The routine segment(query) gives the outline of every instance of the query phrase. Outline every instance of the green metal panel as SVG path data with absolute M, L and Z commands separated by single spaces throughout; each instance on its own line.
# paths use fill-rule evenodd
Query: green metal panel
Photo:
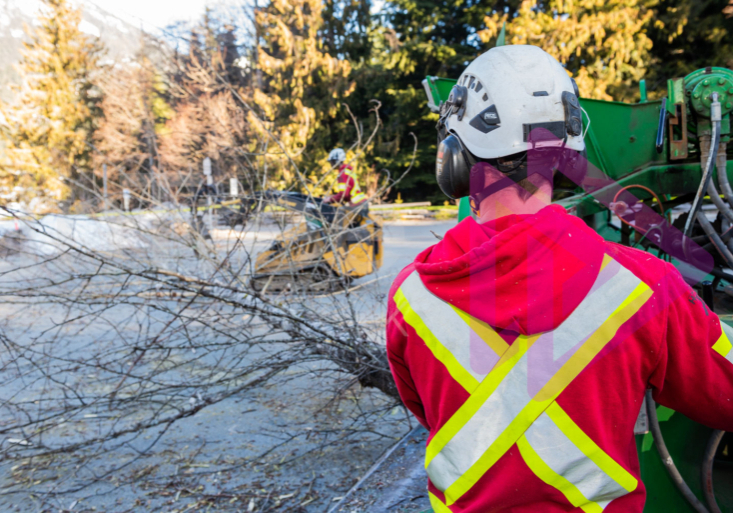
M 472 210 L 471 212 L 470 202 L 468 196 L 460 199 L 459 203 L 458 220 L 459 222 L 466 218 L 471 216 Z
M 448 99 L 450 92 L 453 87 L 457 83 L 457 79 L 449 79 L 440 77 L 428 76 L 427 79 L 435 105 L 439 106 Z
M 425 82 L 429 90 L 432 101 L 435 106 L 439 108 L 441 104 L 447 100 L 453 87 L 457 82 L 457 80 L 431 76 L 427 76 Z
M 660 115 L 661 101 L 655 101 L 637 104 L 629 104 L 588 99 L 583 98 L 579 101 L 590 119 L 590 127 L 587 126 L 586 144 L 589 161 L 607 174 L 609 178 L 617 179 L 645 166 L 666 162 L 666 148 L 660 155 L 656 151 L 656 129 Z

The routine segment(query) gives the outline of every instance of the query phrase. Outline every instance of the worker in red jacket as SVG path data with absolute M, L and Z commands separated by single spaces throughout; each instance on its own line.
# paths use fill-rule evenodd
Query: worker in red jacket
M 337 180 L 334 186 L 334 194 L 324 199 L 324 203 L 338 203 L 350 206 L 355 206 L 364 203 L 367 199 L 365 194 L 361 190 L 355 174 L 352 167 L 345 163 L 346 155 L 343 149 L 337 148 L 330 152 L 328 159 L 329 164 L 334 168 L 338 167 L 339 173 Z
M 710 427 L 733 431 L 733 331 L 709 310 L 672 265 L 638 250 L 605 241 L 582 221 L 551 202 L 553 163 L 543 159 L 549 148 L 533 142 L 533 133 L 551 133 L 562 151 L 577 155 L 584 150 L 576 85 L 556 60 L 535 46 L 496 47 L 479 57 L 465 70 L 440 113 L 437 183 L 452 198 L 470 195 L 475 214 L 448 231 L 443 240 L 419 254 L 398 276 L 389 294 L 386 352 L 403 402 L 429 432 L 425 461 L 430 500 L 436 513 L 541 512 L 642 512 L 645 501 L 633 431 L 647 388 L 656 401 Z

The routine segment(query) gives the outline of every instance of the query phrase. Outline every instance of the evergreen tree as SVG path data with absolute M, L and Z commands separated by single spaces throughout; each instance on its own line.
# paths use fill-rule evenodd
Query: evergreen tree
M 507 22 L 507 44 L 530 44 L 539 46 L 559 60 L 576 80 L 582 96 L 607 100 L 630 100 L 638 96 L 638 82 L 647 73 L 652 45 L 647 30 L 655 16 L 653 8 L 657 0 L 614 0 L 610 1 L 592 0 L 523 0 L 513 9 L 494 12 L 485 18 L 486 28 L 478 33 L 486 43 L 495 40 L 503 24 Z
M 17 100 L 11 105 L 0 105 L 0 111 L 4 119 L 2 134 L 6 147 L 6 157 L 0 166 L 0 182 L 5 191 L 20 199 L 27 200 L 39 196 L 49 199 L 64 199 L 72 202 L 86 199 L 85 189 L 92 187 L 92 167 L 93 137 L 101 115 L 100 104 L 101 96 L 94 83 L 102 48 L 99 42 L 84 35 L 79 28 L 81 9 L 71 6 L 68 0 L 43 0 L 43 7 L 38 16 L 38 27 L 34 30 L 29 29 L 30 42 L 26 44 L 18 69 L 22 83 L 17 89 Z
M 254 103 L 260 111 L 261 117 L 267 122 L 269 130 L 277 136 L 290 156 L 313 174 L 314 179 L 326 169 L 325 161 L 333 140 L 329 133 L 334 127 L 334 120 L 343 118 L 341 102 L 353 92 L 353 83 L 350 79 L 351 67 L 349 62 L 327 53 L 321 36 L 323 4 L 320 0 L 272 0 L 267 6 L 256 11 L 255 18 L 260 41 L 256 67 L 262 78 L 261 84 L 253 90 Z M 295 183 L 296 177 L 288 161 L 260 129 L 260 142 L 269 148 L 273 177 L 277 185 L 284 186 Z M 250 119 L 251 126 L 261 128 L 255 120 Z
M 655 3 L 653 23 L 649 24 L 648 34 L 652 44 L 647 80 L 648 86 L 658 97 L 667 95 L 667 80 L 671 78 L 681 78 L 693 71 L 708 66 L 717 66 L 733 68 L 733 17 L 733 5 L 729 8 L 726 0 L 660 0 Z
M 477 29 L 483 26 L 484 16 L 499 3 L 495 0 L 468 0 L 464 2 L 433 2 L 426 0 L 395 0 L 386 3 L 374 21 L 371 36 L 372 53 L 368 67 L 356 69 L 360 76 L 357 92 L 353 96 L 356 100 L 376 98 L 382 103 L 384 126 L 373 152 L 375 169 L 389 168 L 393 176 L 408 168 L 412 158 L 413 140 L 411 133 L 418 139 L 418 148 L 413 170 L 392 193 L 401 192 L 403 198 L 410 200 L 430 200 L 440 204 L 446 199 L 439 190 L 435 178 L 435 157 L 437 146 L 435 127 L 438 117 L 428 110 L 426 97 L 421 82 L 428 75 L 458 77 L 467 64 L 488 47 L 477 35 Z M 356 109 L 363 117 L 364 109 Z
M 329 54 L 349 61 L 353 66 L 357 66 L 371 58 L 373 49 L 373 41 L 372 34 L 374 27 L 374 22 L 371 12 L 372 0 L 325 0 L 322 16 L 323 20 L 322 35 L 325 47 Z

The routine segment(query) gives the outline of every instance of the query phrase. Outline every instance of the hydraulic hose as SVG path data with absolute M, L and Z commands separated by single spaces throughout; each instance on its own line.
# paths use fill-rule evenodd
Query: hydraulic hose
M 697 219 L 704 231 L 728 266 L 728 267 L 733 269 L 733 254 L 723 241 L 710 222 L 701 211 L 697 215 Z
M 717 157 L 718 181 L 721 191 L 724 196 L 727 203 L 733 207 L 733 190 L 731 187 L 727 174 L 727 143 L 721 141 Z
M 714 204 L 723 215 L 727 218 L 729 222 L 733 223 L 733 210 L 727 201 L 722 199 L 719 194 L 717 189 L 712 181 L 710 181 L 707 192 L 709 196 Z M 720 168 L 718 168 L 718 172 L 720 175 Z
M 716 160 L 720 142 L 721 116 L 720 104 L 718 101 L 717 93 L 713 93 L 713 102 L 711 106 L 712 136 L 712 140 L 707 160 L 703 169 L 703 176 L 694 200 L 684 228 L 684 236 L 689 237 L 692 231 L 694 221 L 702 205 L 702 201 L 705 193 L 708 189 L 712 178 L 712 171 Z
M 725 433 L 723 430 L 715 430 L 711 435 L 708 442 L 704 456 L 702 467 L 702 482 L 704 495 L 709 508 L 712 513 L 722 513 L 717 504 L 714 493 L 713 480 L 713 460 L 719 445 Z
M 656 404 L 652 396 L 651 390 L 647 390 L 646 395 L 648 415 L 650 423 L 650 427 L 657 450 L 670 478 L 676 487 L 697 513 L 710 513 L 706 507 L 702 504 L 690 489 L 679 472 L 667 448 L 663 438 L 656 413 Z

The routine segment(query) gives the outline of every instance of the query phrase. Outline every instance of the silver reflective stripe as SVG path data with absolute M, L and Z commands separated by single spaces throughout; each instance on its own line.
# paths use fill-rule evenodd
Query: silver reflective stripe
M 471 467 L 495 441 L 529 402 L 531 398 L 527 392 L 527 356 L 525 353 L 503 380 L 494 392 L 483 404 L 479 410 L 448 443 L 428 465 L 427 472 L 431 481 L 439 490 L 444 491 Z
M 478 348 L 474 345 L 474 352 L 472 356 L 471 337 L 480 339 L 451 306 L 428 291 L 422 282 L 417 272 L 413 272 L 403 283 L 400 288 L 413 310 L 432 333 L 440 342 L 454 357 L 463 368 L 479 383 L 484 379 L 493 365 L 476 365 L 480 360 L 493 359 L 494 364 L 499 358 L 484 341 Z M 477 355 L 478 350 L 482 353 Z
M 475 413 L 428 464 L 427 471 L 432 482 L 441 491 L 448 489 L 480 459 L 537 393 L 583 345 L 587 338 L 600 328 L 642 281 L 622 267 L 611 268 L 612 262 L 604 270 L 617 274 L 610 279 L 608 274 L 600 273 L 593 290 L 557 330 L 543 334 Z M 563 358 L 561 362 L 556 362 L 556 354 Z
M 575 445 L 550 418 L 547 413 L 543 413 L 525 433 L 525 437 L 531 447 L 537 454 L 553 471 L 566 479 L 576 487 L 587 500 L 597 503 L 603 509 L 612 500 L 629 493 L 609 476 L 579 449 Z
M 563 323 L 553 332 L 554 344 L 553 355 L 556 360 L 572 349 L 575 345 L 589 336 L 601 325 L 620 303 L 617 298 L 624 296 L 622 300 L 626 298 L 640 282 L 632 273 L 618 264 L 614 259 L 599 273 L 590 292 Z
M 729 342 L 733 344 L 733 329 L 724 322 L 720 321 L 720 324 L 723 332 L 726 336 Z M 726 355 L 723 355 L 726 360 L 733 364 L 733 349 L 730 349 Z

